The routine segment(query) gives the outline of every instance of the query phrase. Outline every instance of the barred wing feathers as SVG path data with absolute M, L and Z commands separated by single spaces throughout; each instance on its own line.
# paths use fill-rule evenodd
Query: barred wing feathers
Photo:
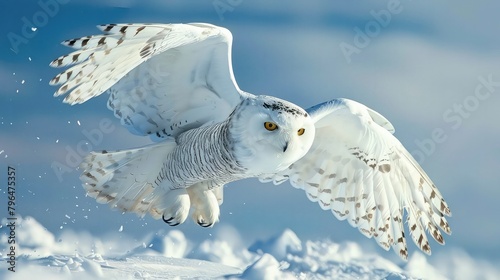
M 171 188 L 162 185 L 157 176 L 165 159 L 175 146 L 175 142 L 171 141 L 155 144 L 140 148 L 118 151 L 111 151 L 93 152 L 85 157 L 80 166 L 82 173 L 80 178 L 87 193 L 91 197 L 95 198 L 97 202 L 104 204 L 109 204 L 111 208 L 115 208 L 125 212 L 134 212 L 142 217 L 148 212 L 156 219 L 160 218 L 169 204 L 164 202 L 176 199 L 176 195 L 173 194 Z
M 208 24 L 194 23 L 192 24 L 111 24 L 98 26 L 104 34 L 79 38 L 65 41 L 64 45 L 74 48 L 75 52 L 56 58 L 50 65 L 54 67 L 73 66 L 52 79 L 50 85 L 61 85 L 54 96 L 66 95 L 64 102 L 71 104 L 80 104 L 109 90 L 108 106 L 121 121 L 133 134 L 150 135 L 156 140 L 171 136 L 175 137 L 187 130 L 226 119 L 245 94 L 239 89 L 234 79 L 231 63 L 231 54 L 232 34 L 226 29 Z
M 339 220 L 346 220 L 368 238 L 374 237 L 380 246 L 387 250 L 391 248 L 405 260 L 408 256 L 403 224 L 403 212 L 406 211 L 406 219 L 411 237 L 417 246 L 428 255 L 432 252 L 425 231 L 429 232 L 438 243 L 445 244 L 441 232 L 452 233 L 444 215 L 450 216 L 451 212 L 439 191 L 415 160 L 395 137 L 390 133 L 395 130 L 383 116 L 359 103 L 345 99 L 336 99 L 313 107 L 307 110 L 315 122 L 316 132 L 315 141 L 307 154 L 284 171 L 275 175 L 261 178 L 262 181 L 273 181 L 276 185 L 289 179 L 293 187 L 305 190 L 309 199 L 318 202 L 322 209 L 331 211 Z

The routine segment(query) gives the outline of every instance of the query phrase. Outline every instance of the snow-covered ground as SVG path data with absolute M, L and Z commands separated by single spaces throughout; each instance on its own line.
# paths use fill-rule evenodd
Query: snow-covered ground
M 500 269 L 485 261 L 475 260 L 462 251 L 452 249 L 438 256 L 432 266 L 421 252 L 414 252 L 407 263 L 397 264 L 375 254 L 354 243 L 344 243 L 340 244 L 330 241 L 301 241 L 293 231 L 287 230 L 268 239 L 255 242 L 250 247 L 245 247 L 236 229 L 228 228 L 212 238 L 196 244 L 187 239 L 181 231 L 174 229 L 159 232 L 145 236 L 142 241 L 125 237 L 120 228 L 117 233 L 98 238 L 83 232 L 63 231 L 61 235 L 56 237 L 32 217 L 19 217 L 17 221 L 16 233 L 16 255 L 15 272 L 10 271 L 8 239 L 10 228 L 3 226 L 0 230 L 1 251 L 0 278 L 5 279 L 189 279 L 215 279 L 219 278 L 232 279 L 416 279 L 500 279 Z M 7 224 L 5 219 L 2 224 Z

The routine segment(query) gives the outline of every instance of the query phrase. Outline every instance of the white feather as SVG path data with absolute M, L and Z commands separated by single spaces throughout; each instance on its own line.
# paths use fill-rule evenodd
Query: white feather
M 159 186 L 157 180 L 157 175 L 168 154 L 172 152 L 176 145 L 175 142 L 171 141 L 136 149 L 111 152 L 105 151 L 92 153 L 86 157 L 80 166 L 82 172 L 81 179 L 86 190 L 89 196 L 94 197 L 100 203 L 108 203 L 112 208 L 116 208 L 124 212 L 134 212 L 143 217 L 148 212 L 154 214 L 153 217 L 158 218 L 157 213 L 163 213 L 165 207 L 160 203 L 165 197 L 170 189 L 168 186 Z

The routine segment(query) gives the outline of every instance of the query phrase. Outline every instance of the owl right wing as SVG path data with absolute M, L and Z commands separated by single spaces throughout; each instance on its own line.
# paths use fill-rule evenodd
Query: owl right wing
M 240 90 L 234 78 L 231 62 L 231 52 L 232 36 L 228 29 L 204 23 L 190 24 L 111 24 L 98 26 L 104 34 L 63 41 L 64 45 L 77 49 L 76 51 L 56 59 L 49 65 L 56 67 L 74 66 L 57 75 L 50 81 L 50 85 L 61 85 L 54 95 L 58 96 L 68 94 L 63 101 L 70 104 L 80 104 L 109 90 L 108 107 L 132 133 L 140 135 L 150 135 L 154 141 L 167 137 L 175 137 L 187 130 L 226 119 L 240 101 L 248 94 Z
M 397 254 L 407 260 L 408 254 L 403 225 L 404 211 L 410 235 L 418 247 L 429 255 L 431 251 L 426 235 L 426 229 L 438 243 L 445 244 L 440 229 L 450 235 L 451 231 L 444 215 L 450 216 L 451 212 L 442 196 L 431 180 L 411 155 L 392 134 L 394 128 L 383 116 L 361 104 L 348 99 L 334 99 L 306 110 L 315 122 L 315 139 L 308 153 L 284 171 L 261 179 L 261 181 L 273 181 L 276 185 L 289 179 L 293 187 L 305 190 L 309 199 L 318 203 L 322 209 L 329 210 L 340 220 L 346 220 L 367 237 L 374 237 L 380 246 L 387 250 L 392 247 Z

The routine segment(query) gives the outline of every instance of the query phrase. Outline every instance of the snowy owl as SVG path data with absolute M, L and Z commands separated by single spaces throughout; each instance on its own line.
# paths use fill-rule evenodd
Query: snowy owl
M 329 210 L 340 220 L 346 220 L 368 238 L 374 237 L 379 245 L 387 250 L 391 248 L 405 260 L 408 255 L 403 224 L 405 215 L 409 232 L 416 245 L 428 255 L 431 251 L 426 231 L 440 244 L 445 244 L 441 232 L 452 233 L 445 217 L 452 214 L 439 191 L 412 156 L 392 134 L 394 129 L 390 122 L 379 113 L 357 102 L 346 99 L 336 99 L 305 109 L 276 97 L 250 94 L 241 90 L 235 82 L 231 62 L 232 35 L 227 29 L 204 23 L 185 24 L 111 24 L 98 26 L 104 34 L 63 41 L 63 44 L 77 50 L 50 62 L 53 67 L 73 66 L 53 78 L 50 85 L 61 85 L 54 95 L 68 94 L 63 101 L 70 104 L 80 104 L 107 91 L 110 95 L 107 106 L 130 132 L 140 135 L 149 135 L 156 143 L 143 147 L 128 150 L 93 152 L 83 160 L 81 180 L 89 196 L 120 210 L 134 212 L 141 216 L 148 213 L 155 219 L 161 218 L 171 226 L 183 223 L 191 212 L 194 220 L 203 227 L 211 227 L 218 221 L 222 202 L 224 184 L 244 178 L 257 177 L 260 181 L 280 184 L 288 180 L 293 187 L 305 190 L 308 198 L 318 203 L 322 209 Z

